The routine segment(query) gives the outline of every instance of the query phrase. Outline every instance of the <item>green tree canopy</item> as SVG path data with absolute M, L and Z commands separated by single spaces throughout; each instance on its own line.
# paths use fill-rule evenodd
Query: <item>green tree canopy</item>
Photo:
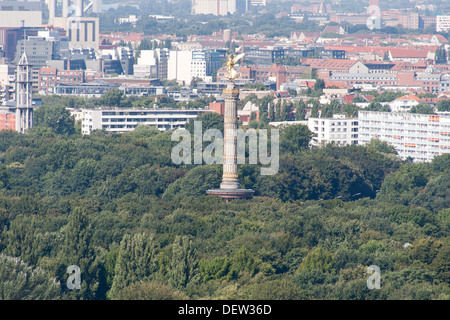
M 0 254 L 0 300 L 59 300 L 61 288 L 54 278 L 51 278 L 49 274 L 41 269 L 31 267 L 18 258 L 16 258 Z
M 43 105 L 35 109 L 33 117 L 33 126 L 39 128 L 46 127 L 50 128 L 53 133 L 65 135 L 70 135 L 75 133 L 75 122 L 73 117 L 67 109 L 62 105 Z
M 450 111 L 450 99 L 446 99 L 438 102 L 436 106 L 437 110 L 438 111 L 442 112 L 446 112 Z
M 289 125 L 284 128 L 280 136 L 280 151 L 283 153 L 287 152 L 292 153 L 297 153 L 307 148 L 311 139 L 313 134 L 306 125 L 299 124 L 297 125 Z

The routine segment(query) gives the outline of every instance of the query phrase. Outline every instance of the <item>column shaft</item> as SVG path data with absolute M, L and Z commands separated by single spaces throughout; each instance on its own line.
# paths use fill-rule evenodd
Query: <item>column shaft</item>
M 235 88 L 234 83 L 230 83 L 224 91 L 225 102 L 224 119 L 224 140 L 223 163 L 223 173 L 222 182 L 220 188 L 223 189 L 239 189 L 240 185 L 238 181 L 237 154 L 237 101 L 239 93 L 239 90 Z

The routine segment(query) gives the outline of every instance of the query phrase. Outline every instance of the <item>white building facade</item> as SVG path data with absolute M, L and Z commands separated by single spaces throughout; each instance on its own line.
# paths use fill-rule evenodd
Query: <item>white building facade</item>
M 162 131 L 183 127 L 190 120 L 195 118 L 202 113 L 212 111 L 209 109 L 191 109 L 187 110 L 179 109 L 81 109 L 82 134 L 89 135 L 94 130 L 105 130 L 111 132 L 126 132 L 134 130 L 139 125 L 153 126 Z
M 437 16 L 436 17 L 436 31 L 439 32 L 446 32 L 450 30 L 450 15 L 439 15 Z
M 192 8 L 193 14 L 210 14 L 214 15 L 219 16 L 227 15 L 228 13 L 233 14 L 236 12 L 237 2 L 239 0 L 193 0 L 192 4 Z
M 405 112 L 390 112 L 360 111 L 358 115 L 358 144 L 364 145 L 374 138 L 384 141 L 395 147 L 399 156 L 403 159 L 410 157 L 416 162 L 425 162 L 430 161 L 436 156 L 450 152 L 450 115 L 436 115 L 416 114 Z
M 133 67 L 133 75 L 140 78 L 145 77 L 150 77 L 163 79 L 167 79 L 168 75 L 168 49 L 155 49 L 153 50 L 141 50 L 140 55 L 137 59 L 137 63 Z
M 308 118 L 308 129 L 315 134 L 311 141 L 311 146 L 319 146 L 333 142 L 339 145 L 358 144 L 358 118 L 346 118 L 345 115 L 334 115 L 333 118 Z
M 171 50 L 169 54 L 168 63 L 168 80 L 176 80 L 180 82 L 184 82 L 186 84 L 190 84 L 192 78 L 191 73 L 192 51 L 188 50 Z

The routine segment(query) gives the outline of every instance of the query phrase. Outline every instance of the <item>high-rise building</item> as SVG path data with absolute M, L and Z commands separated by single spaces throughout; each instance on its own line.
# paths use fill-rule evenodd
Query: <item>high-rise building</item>
M 69 44 L 70 48 L 91 48 L 98 49 L 99 45 L 99 17 L 88 17 L 84 16 L 85 8 L 85 3 L 81 0 L 62 0 L 62 11 L 60 17 L 56 16 L 56 0 L 49 0 L 49 23 L 56 27 L 64 28 L 66 30 L 69 40 Z M 86 8 L 91 7 L 96 10 L 100 10 L 98 0 L 93 0 Z
M 450 30 L 450 15 L 439 15 L 437 16 L 436 17 L 436 31 L 439 32 L 446 32 Z
M 192 52 L 189 50 L 171 50 L 169 54 L 168 65 L 168 80 L 175 80 L 181 83 L 190 84 L 192 78 L 191 75 L 191 70 Z
M 23 1 L 0 1 L 0 27 L 18 28 L 21 27 L 40 27 L 42 24 L 42 14 L 39 2 Z
M 228 11 L 228 0 L 193 0 L 192 7 L 192 13 L 195 14 L 206 14 L 204 15 L 210 14 L 218 16 L 223 15 L 227 15 Z
M 137 64 L 134 64 L 134 75 L 138 77 L 153 77 L 163 79 L 168 79 L 168 56 L 169 52 L 168 49 L 162 49 L 158 48 L 153 50 L 141 50 L 139 58 L 137 58 Z
M 45 66 L 48 60 L 54 60 L 59 59 L 59 50 L 58 50 L 60 42 L 58 41 L 47 40 L 45 37 L 35 36 L 30 36 L 25 40 L 18 40 L 15 58 L 16 63 L 23 57 L 23 53 L 26 52 L 28 62 L 35 68 L 39 68 Z
M 402 25 L 404 28 L 408 29 L 412 29 L 416 30 L 420 28 L 421 26 L 420 21 L 420 17 L 418 13 L 414 12 L 404 15 L 402 15 L 399 17 L 398 24 Z
M 191 70 L 191 77 L 193 78 L 197 77 L 203 79 L 203 81 L 211 82 L 213 74 L 218 71 L 218 69 L 222 67 L 223 63 L 225 60 L 225 50 L 198 50 L 192 51 Z
M 99 17 L 70 17 L 66 19 L 66 30 L 68 31 L 69 43 L 70 48 L 94 48 L 98 49 L 99 45 Z
M 450 115 L 439 115 L 417 114 L 406 112 L 389 112 L 359 111 L 358 118 L 358 144 L 366 144 L 373 138 L 385 141 L 395 148 L 399 156 L 403 159 L 410 157 L 416 162 L 421 162 L 430 161 L 436 156 L 450 152 Z
M 237 12 L 241 13 L 245 13 L 248 9 L 251 0 L 192 0 L 192 14 L 210 14 L 218 16 L 222 15 L 233 14 Z
M 214 73 L 220 68 L 225 60 L 226 50 L 171 50 L 169 55 L 168 66 L 168 80 L 176 80 L 180 82 L 184 82 L 186 84 L 190 84 L 192 79 L 193 78 L 197 77 L 210 82 Z
M 92 12 L 97 13 L 102 11 L 102 0 L 94 0 L 90 1 L 90 3 L 86 5 L 83 0 L 61 0 L 62 4 L 61 17 L 66 18 L 72 15 L 78 17 L 82 17 L 86 8 L 91 8 Z M 48 0 L 49 19 L 49 23 L 53 24 L 57 15 L 57 0 Z

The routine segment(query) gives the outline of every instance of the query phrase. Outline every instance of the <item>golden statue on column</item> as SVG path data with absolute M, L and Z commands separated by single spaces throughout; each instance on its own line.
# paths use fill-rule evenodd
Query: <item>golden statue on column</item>
M 243 53 L 236 55 L 233 53 L 229 55 L 227 55 L 227 78 L 231 81 L 235 81 L 233 80 L 239 77 L 239 76 L 238 72 L 235 70 L 234 65 L 240 60 L 244 57 L 245 53 Z

